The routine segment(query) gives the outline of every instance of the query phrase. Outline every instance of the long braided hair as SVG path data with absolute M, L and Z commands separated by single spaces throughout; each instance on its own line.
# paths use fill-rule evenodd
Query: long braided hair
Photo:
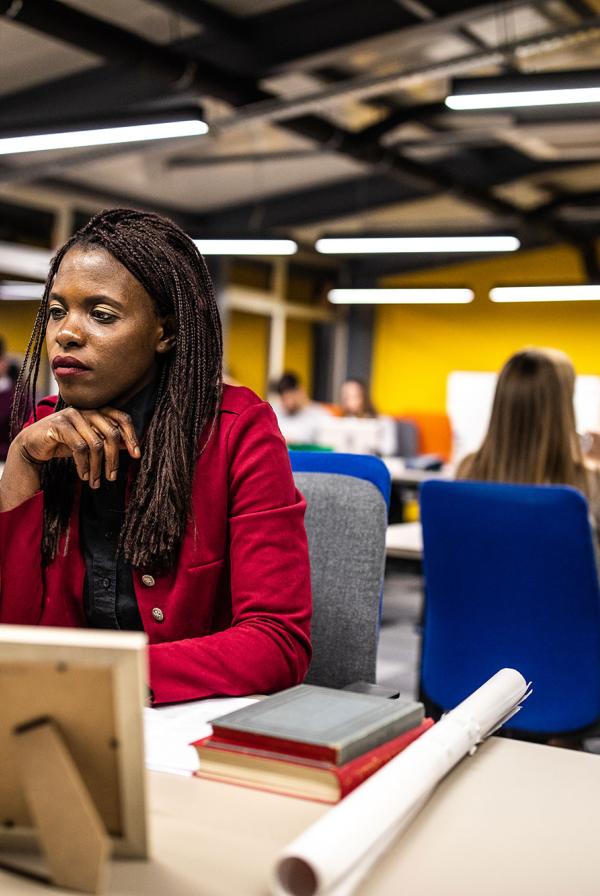
M 173 315 L 176 328 L 176 346 L 161 360 L 156 406 L 145 436 L 143 454 L 131 489 L 119 543 L 125 558 L 134 566 L 157 572 L 169 571 L 175 565 L 190 510 L 192 481 L 196 459 L 211 434 L 222 393 L 222 329 L 207 265 L 190 238 L 176 224 L 159 215 L 127 209 L 113 209 L 100 212 L 70 238 L 54 256 L 17 385 L 12 415 L 12 435 L 20 431 L 36 404 L 36 388 L 48 317 L 48 305 L 54 279 L 65 253 L 75 246 L 105 249 L 127 268 L 153 299 L 158 316 Z M 72 459 L 54 459 L 45 464 L 41 472 L 45 507 L 42 546 L 43 563 L 48 564 L 57 554 L 61 536 L 67 532 L 78 477 Z M 56 410 L 64 409 L 65 403 L 59 398 Z

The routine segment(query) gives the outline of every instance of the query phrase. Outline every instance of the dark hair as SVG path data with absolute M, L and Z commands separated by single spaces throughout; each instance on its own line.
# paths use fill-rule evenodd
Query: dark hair
M 290 391 L 297 390 L 300 386 L 300 381 L 298 376 L 291 372 L 286 372 L 274 383 L 274 390 L 280 395 Z
M 4 357 L 6 353 L 6 343 L 4 337 L 0 336 L 0 358 Z
M 575 381 L 575 372 L 569 358 L 565 354 L 554 349 L 528 348 L 513 355 L 505 364 L 498 378 L 488 431 L 479 450 L 462 461 L 457 472 L 457 478 L 504 482 L 539 484 L 556 483 L 573 485 L 587 493 L 586 472 L 576 428 L 573 400 Z
M 11 428 L 15 435 L 25 423 L 31 406 L 35 409 L 36 387 L 48 317 L 48 304 L 54 278 L 66 253 L 74 247 L 102 248 L 111 254 L 137 279 L 154 301 L 158 315 L 175 317 L 176 345 L 161 361 L 156 406 L 145 436 L 142 457 L 132 486 L 118 547 L 131 565 L 158 572 L 167 571 L 175 565 L 190 510 L 192 482 L 196 459 L 211 433 L 222 392 L 222 340 L 221 325 L 211 281 L 204 260 L 191 240 L 177 225 L 162 216 L 128 209 L 114 209 L 100 212 L 66 242 L 52 259 L 46 285 L 17 384 Z M 45 509 L 42 548 L 43 563 L 47 564 L 56 556 L 61 535 L 66 534 L 72 509 L 77 476 L 72 459 L 55 459 L 45 464 L 41 475 Z M 66 407 L 60 397 L 56 409 Z

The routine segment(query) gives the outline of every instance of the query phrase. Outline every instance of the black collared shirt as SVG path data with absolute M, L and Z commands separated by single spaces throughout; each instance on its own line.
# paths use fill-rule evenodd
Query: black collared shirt
M 119 537 L 124 518 L 127 482 L 131 459 L 127 451 L 120 451 L 117 479 L 113 483 L 102 476 L 100 488 L 94 489 L 83 483 L 80 510 L 80 538 L 86 569 L 83 598 L 85 616 L 89 626 L 95 628 L 134 630 L 143 630 L 135 593 L 131 566 L 118 551 Z M 152 416 L 156 399 L 156 384 L 152 382 L 121 408 L 131 416 L 137 434 L 140 440 Z

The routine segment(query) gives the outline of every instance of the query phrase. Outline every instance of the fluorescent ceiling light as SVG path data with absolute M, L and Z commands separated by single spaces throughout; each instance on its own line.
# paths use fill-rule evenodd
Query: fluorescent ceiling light
M 527 107 L 528 106 L 543 106 L 600 103 L 600 86 L 596 87 L 555 89 L 541 90 L 528 90 L 458 95 L 451 95 L 446 98 L 445 103 L 448 108 L 459 111 L 472 110 Z
M 43 296 L 45 283 L 32 283 L 20 281 L 4 281 L 0 283 L 0 300 L 25 301 L 40 301 Z
M 516 251 L 521 245 L 517 237 L 505 235 L 489 236 L 449 236 L 427 237 L 335 237 L 319 239 L 315 245 L 318 252 L 328 254 L 405 253 L 435 253 L 504 252 Z
M 594 70 L 532 73 L 526 75 L 515 74 L 492 77 L 458 78 L 453 81 L 451 93 L 445 101 L 448 108 L 463 111 L 469 110 L 496 109 L 600 103 L 600 73 Z
M 208 131 L 208 125 L 197 117 L 182 120 L 100 127 L 84 130 L 77 130 L 9 137 L 0 137 L 0 155 L 86 147 L 91 146 L 124 143 L 131 143 L 172 138 L 205 135 Z
M 193 242 L 203 255 L 252 255 L 259 256 L 282 255 L 292 255 L 296 253 L 298 248 L 297 243 L 289 239 L 198 239 Z
M 524 302 L 590 301 L 600 301 L 600 285 L 583 284 L 581 285 L 518 286 L 502 287 L 493 288 L 490 292 L 490 299 L 497 303 Z
M 47 250 L 19 245 L 0 241 L 0 271 L 6 274 L 40 280 L 45 279 L 48 273 L 49 264 L 53 253 Z
M 351 288 L 332 289 L 328 294 L 329 302 L 336 304 L 468 304 L 474 300 L 474 294 L 472 290 L 464 288 L 375 288 L 369 289 Z

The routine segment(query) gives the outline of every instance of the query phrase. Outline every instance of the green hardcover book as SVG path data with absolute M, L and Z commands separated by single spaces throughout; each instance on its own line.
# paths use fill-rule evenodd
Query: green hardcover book
M 307 685 L 299 685 L 217 719 L 213 723 L 213 740 L 243 746 L 249 749 L 267 749 L 273 752 L 325 761 L 341 765 L 420 724 L 424 715 L 423 704 L 401 699 L 390 699 L 348 691 Z

